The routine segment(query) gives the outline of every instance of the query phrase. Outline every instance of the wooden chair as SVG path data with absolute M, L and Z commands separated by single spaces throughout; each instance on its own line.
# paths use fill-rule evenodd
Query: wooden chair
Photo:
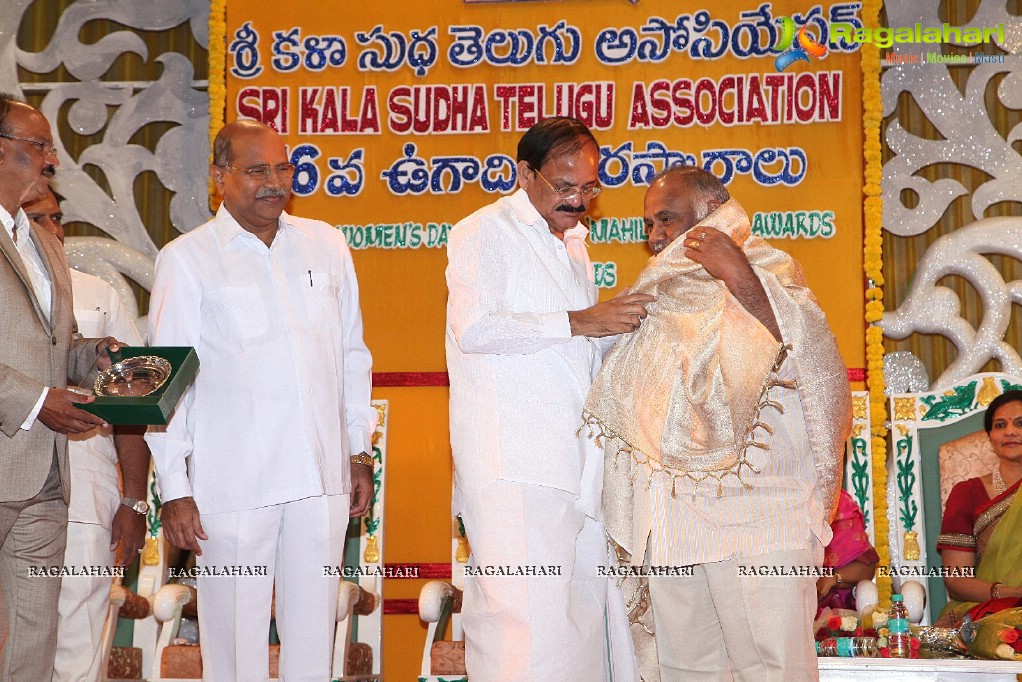
M 147 499 L 151 509 L 147 516 L 147 541 L 139 560 L 137 578 L 133 579 L 134 591 L 119 579 L 111 586 L 110 605 L 101 643 L 104 654 L 102 668 L 107 679 L 142 679 L 149 676 L 155 649 L 157 624 L 152 615 L 152 601 L 160 587 L 165 583 L 166 561 L 159 518 L 159 500 L 156 494 L 154 473 L 150 469 Z M 118 639 L 124 641 L 124 636 L 118 636 L 118 629 L 131 620 L 130 646 L 114 646 Z
M 113 644 L 119 619 L 123 618 L 138 621 L 151 618 L 151 606 L 149 601 L 123 586 L 119 578 L 111 584 L 109 608 L 101 639 L 101 649 L 104 655 L 100 670 L 104 671 L 103 680 L 143 679 L 144 663 L 144 651 L 137 647 L 114 647 Z
M 461 610 L 464 587 L 464 570 L 470 555 L 470 548 L 464 527 L 459 517 L 453 517 L 451 527 L 451 545 L 452 549 L 451 572 L 451 581 L 430 581 L 420 591 L 418 606 L 420 619 L 428 624 L 427 632 L 418 682 L 466 682 L 464 635 L 461 619 Z M 449 625 L 451 632 L 451 640 L 444 639 Z
M 890 403 L 892 419 L 893 466 L 889 472 L 896 482 L 896 490 L 889 505 L 897 543 L 892 549 L 892 558 L 901 557 L 901 566 L 927 573 L 942 565 L 936 545 L 947 495 L 956 482 L 991 472 L 996 458 L 988 447 L 984 447 L 983 414 L 992 400 L 1005 391 L 1022 388 L 1022 379 L 1002 373 L 984 373 L 971 376 L 942 391 L 892 395 Z M 935 575 L 921 580 L 927 594 L 928 611 L 922 623 L 927 624 L 935 619 L 946 602 L 947 596 L 942 577 Z

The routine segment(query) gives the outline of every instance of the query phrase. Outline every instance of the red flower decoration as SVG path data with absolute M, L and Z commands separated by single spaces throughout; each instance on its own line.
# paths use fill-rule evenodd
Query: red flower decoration
M 830 632 L 827 628 L 821 627 L 815 634 L 815 641 L 819 642 L 823 641 L 830 636 Z
M 1022 653 L 1022 639 L 1019 639 L 1010 645 L 1016 653 Z
M 858 626 L 855 630 L 853 636 L 858 637 L 862 637 L 864 632 L 862 627 Z
M 880 647 L 879 649 L 879 653 L 881 657 L 886 658 L 890 658 L 891 656 L 889 647 Z
M 917 651 L 920 647 L 920 641 L 914 636 L 910 638 L 910 647 L 912 651 Z
M 832 631 L 836 631 L 840 629 L 841 625 L 841 618 L 838 616 L 832 616 L 828 618 L 827 624 L 827 628 Z
M 862 636 L 867 637 L 871 637 L 878 638 L 879 636 L 877 630 L 874 628 L 868 628 L 863 631 Z
M 1005 643 L 1012 644 L 1019 640 L 1020 636 L 1019 630 L 1014 628 L 1000 630 L 998 634 L 998 639 Z

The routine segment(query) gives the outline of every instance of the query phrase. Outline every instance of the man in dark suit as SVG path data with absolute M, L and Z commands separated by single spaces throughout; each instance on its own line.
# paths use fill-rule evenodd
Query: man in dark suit
M 105 422 L 73 404 L 92 401 L 63 388 L 69 380 L 77 384 L 96 367 L 109 367 L 108 349 L 117 350 L 115 339 L 82 339 L 74 333 L 70 278 L 60 241 L 28 221 L 20 206 L 45 191 L 57 161 L 49 123 L 39 111 L 9 95 L 0 93 L 0 262 L 0 589 L 0 680 L 50 680 L 54 657 L 60 577 L 48 577 L 42 569 L 60 568 L 63 562 L 70 483 L 67 455 L 67 434 L 85 432 Z

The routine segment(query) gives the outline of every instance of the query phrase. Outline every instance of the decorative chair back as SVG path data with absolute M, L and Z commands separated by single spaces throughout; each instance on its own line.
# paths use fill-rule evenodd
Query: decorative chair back
M 345 582 L 354 583 L 359 589 L 354 591 L 343 583 L 339 603 L 333 662 L 334 680 L 377 680 L 382 672 L 382 641 L 384 564 L 384 509 L 387 454 L 387 428 L 389 417 L 389 401 L 373 399 L 372 403 L 379 413 L 379 421 L 372 440 L 372 455 L 374 459 L 374 495 L 369 510 L 363 518 L 351 522 L 345 544 L 344 568 Z M 351 605 L 344 604 L 346 590 L 350 591 Z
M 150 508 L 146 518 L 146 541 L 139 561 L 136 592 L 141 597 L 153 602 L 158 592 L 167 583 L 168 559 L 168 551 L 171 549 L 164 540 L 160 515 L 161 503 L 157 491 L 155 472 L 151 464 L 146 498 Z M 155 619 L 151 618 L 146 620 L 135 622 L 132 631 L 132 645 L 142 650 L 142 668 L 144 677 L 159 677 L 159 664 L 155 656 L 160 625 Z
M 954 486 L 969 479 L 989 474 L 997 463 L 998 459 L 982 426 L 982 419 L 979 418 L 979 429 L 940 446 L 939 451 L 941 510 L 945 509 L 949 494 Z M 971 418 L 968 423 L 972 423 Z
M 863 513 L 867 535 L 871 543 L 875 546 L 875 529 L 874 518 L 871 423 L 868 398 L 869 394 L 865 391 L 854 391 L 852 395 L 853 403 L 853 417 L 852 432 L 846 447 L 846 455 L 842 488 L 852 496 Z

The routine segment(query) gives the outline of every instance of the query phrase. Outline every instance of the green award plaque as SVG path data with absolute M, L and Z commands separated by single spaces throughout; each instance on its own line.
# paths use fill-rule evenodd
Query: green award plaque
M 125 389 L 118 389 L 116 378 L 111 380 L 111 373 L 102 374 L 96 385 L 100 392 L 115 393 L 111 395 L 97 394 L 94 402 L 78 405 L 83 409 L 105 419 L 108 423 L 118 425 L 165 425 L 179 400 L 192 381 L 199 367 L 199 361 L 194 349 L 190 347 L 167 347 L 123 346 L 120 352 L 121 362 L 115 365 L 113 375 L 117 374 L 118 365 L 132 367 L 131 358 L 154 357 L 160 366 L 165 366 L 159 359 L 165 360 L 170 366 L 169 376 L 163 376 L 156 371 L 157 387 L 145 395 L 131 395 L 121 394 Z M 144 373 L 137 364 L 135 371 L 139 376 L 146 374 L 137 384 L 152 379 L 147 369 Z M 129 381 L 121 381 L 121 386 L 131 387 L 129 371 Z

